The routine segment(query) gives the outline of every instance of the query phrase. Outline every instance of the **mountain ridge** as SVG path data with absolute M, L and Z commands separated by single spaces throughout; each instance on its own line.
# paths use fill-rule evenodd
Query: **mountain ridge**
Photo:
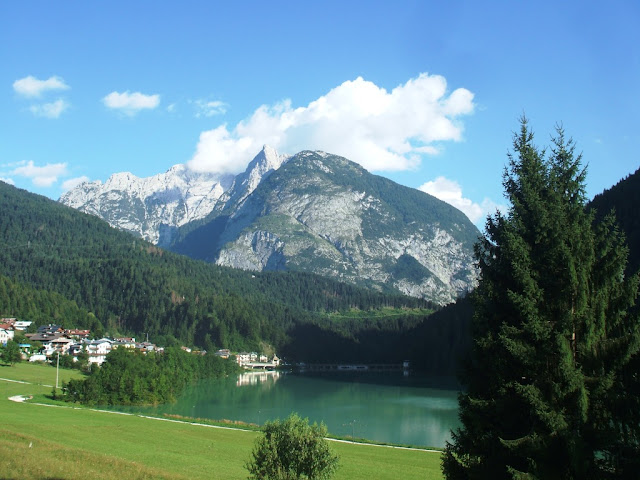
M 360 285 L 422 297 L 442 304 L 448 303 L 471 289 L 475 280 L 473 267 L 472 246 L 479 233 L 463 213 L 423 192 L 399 185 L 383 177 L 372 175 L 359 165 L 344 158 L 324 152 L 303 151 L 288 159 L 280 168 L 265 178 L 243 202 L 220 204 L 204 223 L 186 235 L 179 235 L 180 240 L 171 247 L 174 251 L 222 265 L 251 270 L 294 270 L 311 272 Z M 404 268 L 408 257 L 414 258 L 413 275 L 407 275 Z M 416 271 L 421 270 L 422 276 L 418 281 Z
M 407 294 L 445 304 L 472 289 L 475 281 L 472 246 L 480 233 L 462 212 L 430 195 L 372 174 L 348 159 L 320 151 L 303 151 L 293 156 L 281 155 L 266 144 L 249 164 L 246 170 L 233 178 L 206 177 L 211 194 L 201 196 L 198 214 L 189 216 L 188 186 L 194 189 L 200 174 L 193 174 L 193 184 L 189 184 L 185 166 L 175 166 L 166 173 L 142 180 L 130 174 L 114 174 L 103 186 L 98 182 L 82 185 L 60 198 L 62 203 L 99 216 L 114 226 L 137 234 L 158 245 L 192 257 L 221 265 L 248 270 L 291 270 L 315 273 L 377 290 Z
M 0 313 L 40 319 L 50 313 L 48 320 L 65 323 L 77 318 L 79 326 L 113 332 L 147 333 L 154 338 L 167 337 L 208 348 L 257 349 L 263 340 L 279 348 L 294 340 L 288 337 L 288 330 L 298 322 L 318 322 L 327 314 L 355 308 L 359 311 L 371 310 L 373 318 L 379 308 L 391 306 L 400 313 L 407 309 L 433 309 L 427 302 L 409 297 L 385 295 L 314 275 L 295 272 L 247 272 L 197 261 L 159 248 L 124 231 L 113 228 L 104 220 L 12 186 L 0 181 L 0 204 L 4 207 L 0 219 L 0 229 L 3 233 L 0 251 Z M 25 299 L 34 304 L 24 306 Z M 72 318 L 58 316 L 71 313 Z
M 160 246 L 165 246 L 171 243 L 176 230 L 181 225 L 206 217 L 233 181 L 233 176 L 193 172 L 181 163 L 162 173 L 142 179 L 129 172 L 114 173 L 103 183 L 99 180 L 80 184 L 60 197 L 59 202 L 76 209 L 102 218 L 115 227 L 129 232 Z

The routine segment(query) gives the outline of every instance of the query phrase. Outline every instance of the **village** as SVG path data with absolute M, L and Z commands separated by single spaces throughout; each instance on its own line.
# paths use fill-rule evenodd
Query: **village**
M 97 339 L 91 338 L 91 330 L 75 329 L 66 329 L 57 324 L 40 325 L 34 333 L 26 333 L 33 322 L 8 318 L 0 318 L 0 345 L 5 347 L 10 340 L 19 339 L 18 345 L 23 360 L 27 360 L 31 362 L 50 362 L 55 358 L 67 356 L 75 362 L 82 358 L 86 358 L 89 369 L 94 365 L 102 365 L 111 351 L 118 348 L 126 348 L 138 350 L 144 354 L 151 352 L 162 354 L 165 348 L 148 341 L 138 341 L 133 337 L 101 338 Z M 265 355 L 254 352 L 233 352 L 228 349 L 220 349 L 213 353 L 222 358 L 234 358 L 239 365 L 247 369 L 258 369 L 265 370 L 274 369 L 280 365 L 280 360 L 275 354 L 270 358 Z M 185 345 L 180 348 L 189 353 L 200 355 L 206 355 L 207 351 L 191 349 Z

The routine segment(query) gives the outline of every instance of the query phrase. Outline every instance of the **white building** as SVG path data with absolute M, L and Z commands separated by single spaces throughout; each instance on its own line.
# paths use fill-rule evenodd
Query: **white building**
M 24 331 L 34 322 L 28 321 L 15 321 L 14 326 L 14 328 L 17 330 Z
M 61 336 L 50 341 L 50 345 L 54 352 L 58 352 L 62 355 L 68 354 L 69 348 L 75 343 L 74 340 L 64 336 Z
M 121 347 L 126 348 L 130 348 L 132 349 L 136 347 L 136 345 L 135 338 L 117 338 L 119 339 L 115 339 L 114 343 L 112 345 L 112 349 L 115 349 Z
M 249 353 L 245 352 L 241 352 L 236 355 L 236 362 L 241 366 L 243 366 L 251 362 L 251 357 Z
M 86 351 L 88 355 L 88 362 L 91 364 L 95 364 L 102 365 L 106 359 L 106 357 L 111 350 L 114 342 L 112 340 L 105 338 L 97 340 L 84 341 L 83 343 Z
M 15 331 L 11 328 L 4 328 L 0 327 L 0 345 L 6 346 L 7 342 L 14 339 Z

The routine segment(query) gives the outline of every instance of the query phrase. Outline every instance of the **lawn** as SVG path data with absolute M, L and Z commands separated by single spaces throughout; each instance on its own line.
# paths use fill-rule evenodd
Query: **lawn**
M 51 366 L 37 363 L 18 363 L 12 366 L 0 364 L 0 378 L 12 379 L 40 385 L 47 385 L 50 393 L 52 387 L 56 382 L 56 368 Z M 80 378 L 83 376 L 79 371 L 75 370 L 59 369 L 59 384 L 61 385 L 63 381 L 68 381 L 73 378 Z
M 222 429 L 97 411 L 84 408 L 75 409 L 64 406 L 46 406 L 8 401 L 8 397 L 16 395 L 32 395 L 35 402 L 51 394 L 51 385 L 55 384 L 55 369 L 49 366 L 18 364 L 12 367 L 0 367 L 0 378 L 30 382 L 26 384 L 0 380 L 0 478 L 9 478 L 164 478 L 170 479 L 203 478 L 240 479 L 248 478 L 244 464 L 248 460 L 257 433 L 234 429 Z M 440 453 L 341 443 L 331 443 L 341 460 L 335 479 L 440 479 Z M 60 382 L 79 376 L 79 372 L 60 369 Z

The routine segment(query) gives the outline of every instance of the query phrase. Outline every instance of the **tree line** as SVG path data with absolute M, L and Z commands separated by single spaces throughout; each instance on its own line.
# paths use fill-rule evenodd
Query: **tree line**
M 123 232 L 117 231 L 99 219 L 79 212 L 42 197 L 22 191 L 0 182 L 0 202 L 3 206 L 3 214 L 0 218 L 0 264 L 3 276 L 0 280 L 0 311 L 33 319 L 37 322 L 57 321 L 91 329 L 95 332 L 148 335 L 156 341 L 170 345 L 179 343 L 211 349 L 224 347 L 236 350 L 259 350 L 264 341 L 279 349 L 293 341 L 290 332 L 294 325 L 318 322 L 321 314 L 355 308 L 365 311 L 383 308 L 434 308 L 428 302 L 398 294 L 383 293 L 347 285 L 310 274 L 279 272 L 252 273 L 208 264 L 165 251 Z
M 219 378 L 239 371 L 240 367 L 231 359 L 224 359 L 212 354 L 203 355 L 190 353 L 176 347 L 166 348 L 163 353 L 150 353 L 144 354 L 138 350 L 120 347 L 111 351 L 100 368 L 94 368 L 86 379 L 76 379 L 63 384 L 63 400 L 90 405 L 155 405 L 174 401 L 189 383 L 205 378 Z
M 640 269 L 640 248 L 636 247 L 640 245 L 640 217 L 637 210 L 640 205 L 640 168 L 628 176 L 609 189 L 598 195 L 588 204 L 589 209 L 594 211 L 596 221 L 602 221 L 612 211 L 618 225 L 624 233 L 630 248 L 626 273 L 634 273 Z

